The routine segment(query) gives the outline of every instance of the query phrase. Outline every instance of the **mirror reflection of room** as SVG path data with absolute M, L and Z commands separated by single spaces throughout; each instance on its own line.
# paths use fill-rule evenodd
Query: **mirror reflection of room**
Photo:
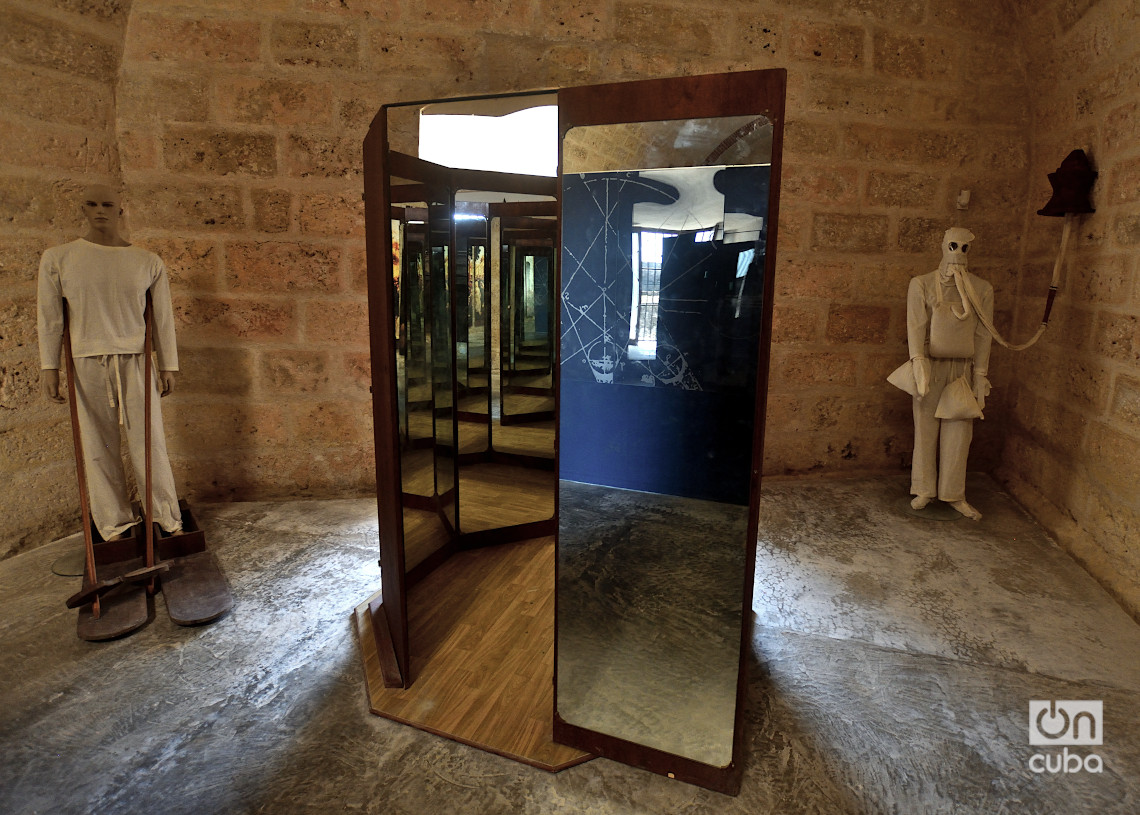
M 769 166 L 760 164 L 578 173 L 564 176 L 559 500 L 558 715 L 568 722 L 720 768 L 732 761 L 750 483 L 751 453 L 762 307 Z

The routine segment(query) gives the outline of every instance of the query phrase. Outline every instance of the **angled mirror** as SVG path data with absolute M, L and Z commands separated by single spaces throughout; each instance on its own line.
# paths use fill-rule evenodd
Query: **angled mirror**
M 606 108 L 586 100 L 590 88 L 562 92 L 561 256 L 559 345 L 556 740 L 729 793 L 739 788 L 744 656 L 749 637 L 760 457 L 770 324 L 772 250 L 782 90 L 763 75 L 749 75 L 763 92 L 723 101 L 722 87 L 699 88 L 706 78 L 620 85 Z

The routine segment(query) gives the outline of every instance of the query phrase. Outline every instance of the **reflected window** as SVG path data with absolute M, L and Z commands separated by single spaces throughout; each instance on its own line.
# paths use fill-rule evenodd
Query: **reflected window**
M 675 237 L 675 233 L 648 231 L 633 232 L 631 263 L 635 276 L 634 295 L 631 312 L 631 342 L 628 349 L 630 359 L 647 360 L 656 358 L 662 265 L 664 257 L 664 238 Z

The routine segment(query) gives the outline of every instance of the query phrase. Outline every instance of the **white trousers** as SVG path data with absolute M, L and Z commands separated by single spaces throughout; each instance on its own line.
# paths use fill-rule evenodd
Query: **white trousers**
M 127 444 L 139 492 L 145 491 L 145 431 L 144 354 L 75 358 L 77 407 L 93 522 L 103 539 L 108 540 L 139 522 L 132 508 L 121 453 L 121 427 L 126 433 Z M 152 370 L 151 382 L 145 384 L 152 389 L 152 439 L 151 450 L 153 517 L 166 532 L 181 531 L 181 515 L 166 447 L 155 377 Z
M 922 398 L 913 397 L 914 439 L 911 491 L 912 495 L 949 502 L 965 500 L 965 481 L 968 453 L 972 439 L 973 419 L 949 420 L 935 418 L 935 412 L 944 388 L 963 374 L 969 364 L 967 360 L 930 359 L 931 369 L 929 392 Z

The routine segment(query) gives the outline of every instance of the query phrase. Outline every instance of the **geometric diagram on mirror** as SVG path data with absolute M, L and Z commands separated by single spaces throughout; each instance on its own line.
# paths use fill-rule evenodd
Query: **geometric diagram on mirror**
M 760 328 L 759 315 L 770 168 L 764 164 L 744 167 L 701 167 L 579 174 L 563 177 L 562 376 L 572 379 L 592 378 L 596 383 L 675 387 L 689 391 L 723 386 L 727 370 L 723 364 L 710 366 L 710 348 L 748 339 L 736 352 L 754 344 Z M 712 275 L 717 278 L 711 294 L 702 282 Z

